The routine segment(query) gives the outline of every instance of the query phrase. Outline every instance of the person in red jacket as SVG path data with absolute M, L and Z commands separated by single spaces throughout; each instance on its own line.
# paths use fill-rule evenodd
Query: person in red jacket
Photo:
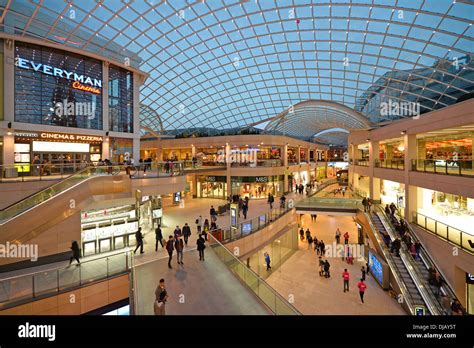
M 348 244 L 349 237 L 349 233 L 347 232 L 345 232 L 344 237 L 344 243 L 347 244 Z
M 364 303 L 364 294 L 367 287 L 363 279 L 361 278 L 359 283 L 358 284 L 359 292 L 362 303 Z
M 346 270 L 348 269 L 344 269 L 344 272 L 342 274 L 343 279 L 344 291 L 343 289 L 344 292 L 349 291 L 349 280 L 350 276 L 348 271 Z

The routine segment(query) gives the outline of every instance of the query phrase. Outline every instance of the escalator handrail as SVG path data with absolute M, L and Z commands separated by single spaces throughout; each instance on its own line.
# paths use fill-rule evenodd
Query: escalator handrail
M 77 177 L 79 177 L 83 174 L 88 171 L 92 172 L 92 170 L 96 170 L 98 167 L 87 167 L 60 181 L 56 183 L 25 198 L 7 207 L 0 211 L 0 212 L 5 214 L 9 209 L 11 209 L 17 205 L 22 203 L 26 199 L 32 199 L 36 196 L 39 196 L 45 192 L 51 190 L 67 181 L 72 180 Z M 17 216 L 32 208 L 28 208 L 30 209 L 26 209 L 11 217 L 5 218 L 0 218 L 0 225 L 4 224 L 16 216 Z M 42 202 L 34 205 L 33 206 L 43 203 L 48 200 L 54 197 L 61 192 L 59 192 L 51 196 Z M 95 172 L 94 175 L 89 176 L 82 179 L 87 179 L 91 177 L 95 176 Z M 106 174 L 104 173 L 96 173 L 99 174 Z M 112 167 L 117 167 L 116 165 Z M 84 180 L 79 181 L 83 182 Z
M 402 244 L 402 255 L 401 259 L 404 265 L 417 288 L 427 307 L 431 314 L 436 315 L 440 315 L 442 312 L 442 308 L 439 302 L 433 293 L 423 274 L 420 272 L 419 267 L 408 252 L 408 250 L 404 244 Z M 390 229 L 393 235 L 398 236 L 390 222 L 384 211 L 381 211 L 380 206 L 377 207 L 379 211 L 378 213 L 383 217 L 385 221 L 380 220 L 384 223 L 385 222 Z M 388 233 L 387 227 L 384 225 L 384 226 Z
M 422 255 L 421 259 L 427 268 L 434 268 L 441 276 L 443 281 L 443 285 L 442 287 L 449 297 L 453 299 L 457 299 L 456 295 L 453 288 L 451 286 L 446 280 L 447 279 L 442 271 L 424 247 L 420 240 L 417 236 L 409 222 L 405 220 L 408 228 L 408 232 L 413 242 L 420 242 Z M 403 219 L 403 217 L 398 213 L 398 220 Z M 380 206 L 379 209 L 383 210 Z
M 380 246 L 388 265 L 392 271 L 394 275 L 395 279 L 399 285 L 403 296 L 411 313 L 414 314 L 415 312 L 414 300 L 411 295 L 399 271 L 397 266 L 393 260 L 393 257 L 385 243 L 381 238 L 380 233 L 374 224 L 372 216 L 364 211 L 364 214 L 367 219 L 376 239 Z

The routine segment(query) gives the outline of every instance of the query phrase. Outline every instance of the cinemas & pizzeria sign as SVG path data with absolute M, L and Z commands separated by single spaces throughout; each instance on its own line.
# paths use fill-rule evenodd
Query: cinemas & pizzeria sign
M 102 136 L 79 135 L 75 134 L 53 133 L 42 132 L 40 133 L 32 133 L 28 132 L 28 133 L 21 132 L 14 134 L 18 137 L 33 138 L 43 140 L 51 140 L 71 142 L 82 142 L 87 143 L 102 142 L 103 140 Z

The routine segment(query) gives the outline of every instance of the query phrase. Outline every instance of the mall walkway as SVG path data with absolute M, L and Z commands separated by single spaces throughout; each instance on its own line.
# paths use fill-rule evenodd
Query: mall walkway
M 183 260 L 184 265 L 177 265 L 175 254 L 172 261 L 172 270 L 167 267 L 168 258 L 163 258 L 135 267 L 135 295 L 137 306 L 137 315 L 153 315 L 153 305 L 155 297 L 154 293 L 160 279 L 164 278 L 169 298 L 166 307 L 166 315 L 267 315 L 272 314 L 226 267 L 209 247 L 205 251 L 205 262 L 200 261 L 196 250 L 185 253 Z
M 354 264 L 350 265 L 338 258 L 329 258 L 331 278 L 320 277 L 318 271 L 318 256 L 314 250 L 309 250 L 306 242 L 299 241 L 299 249 L 277 270 L 267 278 L 267 282 L 284 297 L 288 298 L 291 294 L 294 298 L 294 305 L 302 314 L 327 315 L 402 315 L 406 314 L 396 300 L 389 297 L 388 292 L 384 291 L 370 275 L 366 278 L 367 288 L 363 304 L 361 303 L 356 285 L 361 275 L 360 268 L 365 266 L 365 262 L 354 260 Z M 339 227 L 343 235 L 347 230 L 350 234 L 349 243 L 357 241 L 357 232 L 355 224 L 351 216 L 334 216 L 318 214 L 317 222 L 311 222 L 310 215 L 306 214 L 303 217 L 303 229 L 309 228 L 313 236 L 323 240 L 327 246 L 335 241 L 335 231 Z M 344 294 L 342 276 L 343 268 L 347 268 L 350 274 L 350 291 Z

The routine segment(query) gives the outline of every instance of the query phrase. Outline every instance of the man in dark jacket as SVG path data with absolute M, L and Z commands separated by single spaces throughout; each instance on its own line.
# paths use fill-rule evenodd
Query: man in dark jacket
M 161 224 L 160 226 L 159 224 L 155 230 L 155 239 L 156 237 L 155 251 L 159 250 L 158 249 L 158 243 L 160 243 L 163 249 L 164 245 L 163 244 L 163 237 L 161 228 Z
M 80 260 L 79 262 L 80 254 L 80 250 L 77 241 L 73 241 L 71 246 L 70 248 L 72 251 L 72 256 L 71 256 L 69 265 L 71 265 L 71 264 L 74 258 L 77 262 L 77 266 L 80 265 Z
M 188 239 L 191 234 L 191 231 L 189 226 L 186 222 L 182 229 L 182 232 L 184 239 L 185 244 L 187 247 L 188 243 Z
M 217 213 L 214 207 L 211 204 L 210 213 L 211 221 L 216 221 L 217 219 Z
M 203 237 L 201 236 L 203 235 L 199 235 L 199 237 L 197 241 L 197 249 L 199 253 L 199 256 L 200 260 L 204 261 L 204 250 L 206 246 L 205 247 L 205 242 Z
M 168 240 L 166 244 L 166 249 L 169 255 L 168 267 L 171 268 L 172 268 L 171 264 L 172 256 L 174 248 L 174 241 L 173 236 L 170 235 Z
M 135 250 L 134 251 L 134 255 L 138 249 L 139 248 L 140 248 L 140 252 L 141 254 L 144 253 L 143 247 L 143 238 L 144 238 L 142 233 L 141 232 L 141 227 L 139 227 L 138 230 L 135 235 L 136 241 L 136 245 L 137 245 Z

